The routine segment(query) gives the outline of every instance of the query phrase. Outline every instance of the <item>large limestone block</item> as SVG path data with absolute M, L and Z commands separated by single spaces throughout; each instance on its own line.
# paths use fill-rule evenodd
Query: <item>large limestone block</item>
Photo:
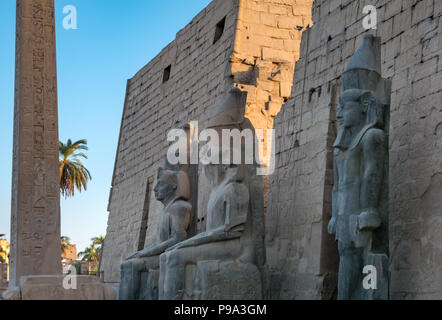
M 159 288 L 158 288 L 160 269 L 149 269 L 149 270 L 141 273 L 140 293 L 139 300 L 159 300 Z
M 194 287 L 193 289 L 192 298 L 196 300 L 262 300 L 262 287 L 261 274 L 256 265 L 234 261 L 220 262 L 222 261 L 199 261 L 196 267 Z
M 3 295 L 3 298 L 7 300 L 116 300 L 116 293 L 115 289 L 101 282 L 99 278 L 91 276 L 76 276 L 76 289 L 65 289 L 63 286 L 63 282 L 66 276 L 60 275 L 55 276 L 28 276 L 20 278 L 20 287 L 6 291 Z

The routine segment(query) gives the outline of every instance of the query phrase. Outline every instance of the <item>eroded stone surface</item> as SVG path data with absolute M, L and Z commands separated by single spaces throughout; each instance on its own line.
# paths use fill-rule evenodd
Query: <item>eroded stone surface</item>
M 60 243 L 60 224 L 58 154 L 58 120 L 54 6 L 53 0 L 17 0 L 16 72 L 14 126 L 12 204 L 10 267 L 10 288 L 18 285 L 20 277 L 30 275 L 52 275 L 61 274 Z
M 213 261 L 202 261 L 197 264 L 193 287 L 190 295 L 191 299 L 198 300 L 262 300 L 262 276 L 260 271 L 256 265 L 248 263 L 244 263 L 231 261 L 227 262 Z

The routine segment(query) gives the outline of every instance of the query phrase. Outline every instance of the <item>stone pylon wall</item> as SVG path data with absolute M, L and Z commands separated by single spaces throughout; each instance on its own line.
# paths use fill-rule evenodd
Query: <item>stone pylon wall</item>
M 198 121 L 200 130 L 205 128 L 208 120 L 231 86 L 236 85 L 248 93 L 246 115 L 257 128 L 267 129 L 273 127 L 273 121 L 285 100 L 290 96 L 295 62 L 298 58 L 302 30 L 311 22 L 311 0 L 215 0 L 191 21 L 163 51 L 133 77 L 128 82 L 109 204 L 109 216 L 101 266 L 106 282 L 118 283 L 120 279 L 120 266 L 122 259 L 156 240 L 158 216 L 162 208 L 160 202 L 155 200 L 152 190 L 155 184 L 156 172 L 166 153 L 169 144 L 166 139 L 167 132 L 173 128 L 181 128 L 190 121 Z M 199 167 L 197 181 L 197 204 L 194 212 L 197 216 L 193 228 L 195 232 L 203 231 L 206 225 L 204 220 L 208 195 L 207 183 Z M 216 25 L 226 17 L 224 32 L 221 38 L 214 44 Z M 163 83 L 164 70 L 171 65 L 170 79 Z
M 315 0 L 313 6 L 313 26 L 303 33 L 300 58 L 296 65 L 291 99 L 283 107 L 275 121 L 276 137 L 276 172 L 271 178 L 266 225 L 267 257 L 269 276 L 269 296 L 273 298 L 296 299 L 327 299 L 333 297 L 335 288 L 338 254 L 332 238 L 327 233 L 327 225 L 331 215 L 331 189 L 333 184 L 332 153 L 331 145 L 336 134 L 335 115 L 337 99 L 341 92 L 340 77 L 349 58 L 361 43 L 364 32 L 370 32 L 382 38 L 382 77 L 392 79 L 390 138 L 390 261 L 391 270 L 390 293 L 392 299 L 442 299 L 442 122 L 442 64 L 440 57 L 442 50 L 442 0 Z M 377 6 L 378 25 L 376 30 L 365 31 L 362 25 L 364 5 Z

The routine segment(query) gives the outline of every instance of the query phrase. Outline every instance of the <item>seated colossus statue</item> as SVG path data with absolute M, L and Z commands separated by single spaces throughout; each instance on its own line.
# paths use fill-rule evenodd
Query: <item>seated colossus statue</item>
M 157 175 L 157 182 L 154 188 L 155 198 L 163 203 L 164 207 L 159 218 L 157 241 L 151 245 L 127 258 L 121 265 L 121 280 L 119 292 L 119 300 L 158 300 L 159 256 L 167 249 L 188 238 L 187 232 L 191 219 L 192 207 L 188 200 L 190 196 L 189 177 L 185 171 L 177 170 L 168 170 L 160 168 Z
M 221 146 L 220 140 L 217 148 L 211 148 L 211 160 L 216 155 L 219 161 L 204 165 L 204 173 L 210 184 L 210 191 L 206 216 L 206 231 L 168 248 L 160 257 L 160 299 L 174 300 L 189 299 L 262 299 L 262 270 L 265 258 L 264 235 L 264 212 L 262 184 L 262 178 L 256 175 L 256 163 L 246 164 L 243 156 L 240 163 L 224 162 L 220 158 L 227 152 L 229 158 L 236 151 L 244 155 L 244 141 L 240 145 L 241 150 L 229 147 L 226 151 Z M 253 130 L 250 121 L 244 117 L 246 94 L 237 88 L 232 88 L 226 99 L 218 108 L 208 124 L 208 129 L 214 129 L 221 138 L 224 129 Z

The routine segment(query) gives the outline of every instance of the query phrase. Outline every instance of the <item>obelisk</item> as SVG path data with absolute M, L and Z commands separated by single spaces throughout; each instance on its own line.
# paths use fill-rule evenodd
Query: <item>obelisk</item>
M 15 105 L 14 118 L 13 165 L 12 182 L 11 233 L 10 268 L 10 289 L 18 286 L 22 276 L 61 275 L 60 210 L 58 135 L 57 84 L 54 9 L 54 0 L 17 0 L 16 25 Z

